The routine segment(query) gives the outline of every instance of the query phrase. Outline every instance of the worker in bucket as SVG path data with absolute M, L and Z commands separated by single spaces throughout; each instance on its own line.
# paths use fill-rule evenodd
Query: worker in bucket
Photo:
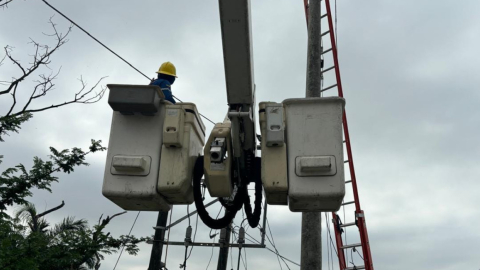
M 152 78 L 152 83 L 151 81 L 150 85 L 156 85 L 160 87 L 162 91 L 165 96 L 165 100 L 169 101 L 175 104 L 175 101 L 172 94 L 171 87 L 177 77 L 176 74 L 176 69 L 174 65 L 170 62 L 164 62 L 156 73 L 158 73 L 158 78 L 154 80 Z

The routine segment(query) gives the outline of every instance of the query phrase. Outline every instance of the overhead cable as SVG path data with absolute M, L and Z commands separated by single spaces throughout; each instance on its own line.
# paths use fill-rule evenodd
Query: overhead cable
M 265 216 L 265 220 L 270 232 L 271 238 L 272 236 L 272 240 L 271 242 L 267 234 L 265 228 L 261 228 L 261 233 L 263 229 L 264 236 L 267 236 L 268 241 L 270 242 L 276 251 L 277 253 L 277 260 L 279 264 L 280 268 L 280 270 L 283 270 L 283 268 L 280 261 L 281 258 L 278 255 L 278 251 L 275 245 L 275 241 L 274 241 L 272 232 L 269 225 L 268 218 L 269 217 Z M 283 258 L 282 259 L 282 260 L 285 264 L 289 270 L 290 270 L 289 266 L 288 266 Z M 262 206 L 263 208 L 263 204 L 262 202 Z
M 214 247 L 216 247 L 212 245 L 211 255 L 209 261 L 207 265 L 206 270 L 208 270 L 208 268 L 212 259 L 213 255 Z M 211 229 L 209 235 L 211 240 L 213 238 L 213 243 L 215 243 L 215 240 L 217 233 L 213 234 L 213 237 L 211 233 L 213 229 Z M 220 214 L 221 210 L 222 210 L 223 206 L 221 206 L 216 218 L 217 219 Z M 233 270 L 233 265 L 232 268 Z M 215 231 L 217 231 L 216 229 Z
M 198 226 L 198 214 L 196 217 L 196 222 L 194 234 L 193 238 L 193 242 L 195 242 L 197 232 Z M 189 259 L 191 254 L 194 247 L 194 245 L 192 245 L 192 246 L 189 253 L 187 257 L 187 261 Z
M 42 0 L 44 3 L 55 11 L 81 30 L 86 34 L 89 36 L 106 49 L 119 58 L 124 62 L 141 74 L 145 77 L 150 80 L 150 78 L 143 73 L 126 60 L 112 50 L 84 29 L 76 23 L 61 12 L 46 1 L 44 0 Z
M 330 251 L 331 253 L 330 246 L 328 240 L 328 236 L 327 238 L 327 261 L 328 269 L 330 270 Z M 327 237 L 329 234 L 329 228 L 330 230 L 329 225 L 329 221 L 326 211 L 325 213 L 325 221 L 327 229 Z
M 334 250 L 338 258 L 338 252 L 337 254 L 336 248 L 333 242 L 333 240 L 331 234 L 330 218 L 328 213 L 326 211 L 325 213 L 325 221 L 327 229 L 327 237 L 328 235 L 327 241 L 327 245 L 329 253 L 328 261 L 331 262 L 331 268 L 334 269 L 333 264 L 333 252 Z M 330 268 L 330 263 L 329 265 L 329 270 Z
M 167 269 L 167 263 L 168 253 L 169 241 L 170 233 L 171 229 L 168 229 L 167 241 L 166 245 L 166 249 L 164 263 L 164 268 Z M 170 212 L 169 223 L 168 227 L 169 226 L 171 225 L 173 213 L 173 207 L 174 209 L 173 205 Z
M 276 247 L 272 231 L 271 230 L 268 219 L 268 217 L 266 217 L 266 223 L 270 234 L 272 239 L 271 239 L 272 241 L 271 242 L 268 236 L 268 234 L 266 234 L 267 238 L 271 243 L 277 253 L 279 253 L 277 248 Z M 281 258 L 282 260 L 285 264 L 289 270 L 290 270 L 290 268 L 287 264 L 283 258 Z M 265 230 L 265 228 L 263 228 L 261 229 Z
M 128 234 L 129 237 L 135 225 L 137 220 L 140 213 L 140 210 L 137 214 L 136 218 L 135 218 L 130 230 Z M 122 255 L 125 245 L 123 245 L 121 251 L 113 269 L 114 270 L 115 270 L 116 267 Z
M 96 38 L 83 28 L 76 23 L 71 19 L 54 7 L 49 3 L 45 0 L 40 0 L 43 2 L 52 9 L 63 17 L 81 30 L 86 34 L 93 39 L 102 46 L 120 59 L 127 64 L 136 71 L 145 77 L 146 79 L 151 80 L 150 78 L 130 63 L 103 43 Z M 214 122 L 202 114 L 200 112 L 199 115 L 211 123 L 215 125 L 215 122 Z M 184 102 L 178 98 L 174 95 L 171 95 L 180 102 Z
M 279 252 L 271 238 L 267 235 L 269 234 L 265 234 L 265 235 L 267 238 L 268 242 L 270 242 L 270 243 L 273 247 L 275 251 L 275 253 L 277 256 L 277 260 L 281 259 L 289 270 L 291 270 L 287 263 L 285 261 L 279 254 Z M 279 264 L 281 268 L 282 270 L 283 268 L 281 266 L 280 262 L 279 260 Z M 262 229 L 263 231 L 263 228 Z
M 214 246 L 212 245 L 211 255 L 209 261 L 207 265 L 206 270 L 208 270 L 208 268 L 211 262 L 213 256 Z M 213 243 L 215 243 L 216 233 L 213 238 L 212 244 Z
M 299 266 L 301 265 L 285 257 L 271 249 L 265 246 L 266 249 L 271 252 L 277 255 L 291 263 L 296 265 Z M 253 243 L 260 244 L 261 244 L 261 242 L 257 240 L 252 236 L 246 232 L 246 236 L 250 236 L 245 238 L 247 240 L 248 240 Z M 236 227 L 238 227 L 237 224 Z M 231 229 L 234 230 L 234 229 L 235 228 Z
M 243 248 L 239 248 L 239 255 L 238 259 L 237 270 L 241 270 L 239 268 L 240 262 L 240 258 L 242 261 L 242 263 L 245 269 L 247 269 L 246 262 L 245 263 L 246 257 L 245 255 L 245 261 L 241 253 L 241 249 Z M 234 240 L 238 242 L 237 239 L 239 239 L 236 235 L 237 232 L 235 232 L 234 228 L 232 228 L 232 232 L 235 239 Z M 233 267 L 232 268 L 233 270 Z

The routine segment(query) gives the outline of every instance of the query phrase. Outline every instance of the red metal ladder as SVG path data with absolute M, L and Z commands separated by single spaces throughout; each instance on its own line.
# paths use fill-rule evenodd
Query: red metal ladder
M 332 213 L 332 220 L 335 234 L 336 246 L 340 270 L 346 270 L 361 269 L 374 270 L 372 259 L 364 213 L 360 206 L 360 202 L 359 198 L 350 139 L 346 114 L 344 110 L 343 117 L 343 122 L 344 140 L 347 160 L 344 161 L 348 166 L 350 173 L 350 179 L 345 182 L 347 186 L 351 185 L 354 201 L 343 202 L 342 207 L 353 204 L 355 205 L 355 221 L 348 223 L 342 223 L 337 211 Z M 329 36 L 331 47 L 322 52 L 322 56 L 328 56 L 333 58 L 333 66 L 322 69 L 321 77 L 328 72 L 335 72 L 335 77 L 336 83 L 321 89 L 322 94 L 337 87 L 339 97 L 344 97 L 340 73 L 337 50 L 331 9 L 330 0 L 325 0 L 326 13 L 320 17 L 328 20 L 328 31 L 322 31 L 322 42 L 324 37 Z M 357 248 L 361 246 L 363 265 L 352 265 L 350 268 L 345 259 L 349 250 Z M 342 234 L 349 228 L 353 228 L 355 225 L 358 229 L 360 243 L 348 244 L 343 244 Z M 308 23 L 308 0 L 304 0 L 306 18 Z

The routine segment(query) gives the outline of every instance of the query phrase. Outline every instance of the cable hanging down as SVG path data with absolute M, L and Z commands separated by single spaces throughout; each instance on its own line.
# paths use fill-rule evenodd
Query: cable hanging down
M 151 80 L 150 78 L 138 69 L 125 59 L 111 49 L 92 35 L 87 31 L 72 20 L 49 3 L 45 0 L 41 0 L 43 2 L 52 9 L 78 28 L 98 43 L 103 47 L 120 59 L 140 74 L 144 76 L 146 79 Z M 215 125 L 216 124 L 212 120 L 200 113 L 199 114 L 199 115 L 211 123 Z M 174 98 L 181 102 L 184 102 L 178 98 L 174 95 L 172 95 L 173 97 Z
M 193 178 L 193 188 L 194 200 L 198 213 L 204 224 L 213 229 L 220 229 L 224 228 L 228 226 L 235 216 L 239 208 L 237 207 L 233 208 L 225 209 L 225 215 L 221 218 L 217 219 L 213 219 L 208 213 L 203 203 L 201 191 L 201 179 L 204 174 L 204 160 L 203 156 L 199 156 L 196 162 L 194 167 Z M 235 197 L 234 204 L 237 205 L 242 203 L 244 194 L 240 190 Z
M 293 261 L 283 256 L 279 253 L 273 250 L 268 247 L 265 247 L 267 250 L 274 254 L 279 256 L 280 258 L 284 259 L 289 262 L 295 265 L 300 267 L 300 264 Z M 247 232 L 245 232 L 246 236 L 248 236 L 244 238 L 252 243 L 261 244 L 261 242 L 260 241 L 256 239 Z M 237 226 L 236 227 L 232 229 L 233 234 L 234 233 L 238 233 L 233 230 L 238 227 L 239 228 L 241 227 Z
M 237 192 L 231 205 L 222 204 L 225 208 L 225 215 L 219 219 L 213 219 L 206 210 L 201 192 L 201 180 L 204 174 L 204 156 L 199 156 L 194 166 L 193 179 L 193 190 L 194 200 L 198 213 L 204 224 L 213 229 L 221 229 L 227 227 L 234 218 L 237 212 L 242 208 L 242 204 L 244 205 L 249 225 L 254 228 L 258 225 L 260 219 L 262 196 L 262 185 L 260 177 L 260 159 L 255 159 L 255 174 L 254 179 L 256 192 L 255 193 L 255 207 L 252 213 L 247 186 L 249 185 L 246 181 L 238 185 Z
M 261 207 L 262 201 L 262 192 L 261 169 L 261 158 L 257 157 L 254 159 L 253 170 L 253 178 L 255 185 L 255 195 L 254 208 L 252 213 L 252 208 L 250 204 L 250 200 L 248 194 L 248 190 L 244 200 L 244 205 L 245 211 L 249 225 L 253 228 L 257 227 L 259 223 L 260 219 L 261 212 L 262 206 Z M 247 186 L 245 185 L 245 189 L 247 190 Z

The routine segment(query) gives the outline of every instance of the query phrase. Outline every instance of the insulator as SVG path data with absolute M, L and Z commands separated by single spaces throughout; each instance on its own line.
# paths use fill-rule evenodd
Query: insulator
M 189 225 L 186 230 L 185 242 L 191 242 L 192 231 L 192 227 Z
M 226 237 L 226 233 L 227 234 L 226 228 L 222 228 L 224 229 L 221 229 L 220 233 L 220 237 L 219 241 L 224 241 Z
M 245 230 L 242 226 L 239 231 L 238 242 L 240 244 L 246 243 L 245 242 Z

